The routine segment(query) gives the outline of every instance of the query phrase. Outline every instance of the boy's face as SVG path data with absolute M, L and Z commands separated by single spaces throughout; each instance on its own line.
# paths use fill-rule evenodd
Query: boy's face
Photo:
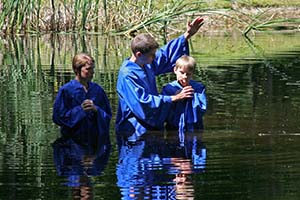
M 94 74 L 94 70 L 95 66 L 93 65 L 86 64 L 86 65 L 82 67 L 80 73 L 80 77 L 85 80 L 89 80 L 88 81 L 92 80 Z
M 174 68 L 174 73 L 176 74 L 176 78 L 178 82 L 182 85 L 182 87 L 188 86 L 189 85 L 189 81 L 192 79 L 193 73 L 192 71 L 189 71 L 187 67 L 176 67 L 178 68 Z

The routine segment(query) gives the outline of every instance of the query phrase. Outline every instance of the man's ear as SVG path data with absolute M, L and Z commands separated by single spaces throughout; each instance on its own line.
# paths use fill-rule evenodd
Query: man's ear
M 135 54 L 136 57 L 138 57 L 142 56 L 142 53 L 139 51 L 138 50 Z

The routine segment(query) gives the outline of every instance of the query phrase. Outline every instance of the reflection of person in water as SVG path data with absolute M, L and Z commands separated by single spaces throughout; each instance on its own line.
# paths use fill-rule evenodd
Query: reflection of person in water
M 71 139 L 66 139 L 62 137 L 56 140 L 53 144 L 53 153 L 54 161 L 58 175 L 61 176 L 65 176 L 67 179 L 66 185 L 72 188 L 72 193 L 73 199 L 93 199 L 93 189 L 91 181 L 89 176 L 96 176 L 101 174 L 108 162 L 111 147 L 107 145 L 104 152 L 101 147 L 96 147 L 98 148 L 92 150 L 84 145 L 79 144 L 75 142 Z
M 202 142 L 201 138 L 198 133 L 186 135 L 183 145 L 178 144 L 178 138 L 167 138 L 160 136 L 155 133 L 152 133 L 136 142 L 123 141 L 120 147 L 119 158 L 119 162 L 117 168 L 118 185 L 122 193 L 123 199 L 135 199 L 143 197 L 148 197 L 151 199 L 161 199 L 161 197 L 181 197 L 185 195 L 179 193 L 184 189 L 189 189 L 193 188 L 190 176 L 196 173 L 200 173 L 204 171 L 206 162 L 206 149 Z
M 175 188 L 174 186 L 176 200 L 177 199 L 187 199 L 192 198 L 193 200 L 194 194 L 194 187 L 190 177 L 193 172 L 193 166 L 189 159 L 177 158 L 173 158 L 172 157 L 171 162 L 178 171 L 179 173 L 176 174 L 174 179 L 173 180 L 175 183 Z

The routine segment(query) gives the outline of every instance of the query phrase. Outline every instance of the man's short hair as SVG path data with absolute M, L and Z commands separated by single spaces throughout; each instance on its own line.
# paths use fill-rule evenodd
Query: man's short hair
M 146 33 L 142 33 L 133 38 L 133 40 L 131 42 L 131 49 L 133 53 L 140 52 L 143 54 L 151 52 L 151 50 L 156 49 L 160 46 L 159 45 L 156 41 L 151 35 Z

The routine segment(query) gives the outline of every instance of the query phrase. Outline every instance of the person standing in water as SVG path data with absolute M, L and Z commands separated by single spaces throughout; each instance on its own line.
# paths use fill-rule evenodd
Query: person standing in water
M 73 57 L 72 67 L 75 74 L 75 78 L 61 87 L 57 94 L 53 108 L 53 121 L 61 127 L 61 134 L 64 138 L 72 140 L 82 145 L 90 146 L 90 152 L 85 152 L 88 154 L 94 154 L 94 148 L 98 151 L 104 151 L 110 143 L 109 133 L 110 121 L 112 116 L 111 109 L 106 93 L 100 85 L 91 81 L 94 75 L 95 61 L 91 56 L 85 53 L 79 53 Z M 96 148 L 101 146 L 101 149 Z
M 176 76 L 176 80 L 169 83 L 162 88 L 162 95 L 174 95 L 178 93 L 186 87 L 192 87 L 194 90 L 193 98 L 188 99 L 174 103 L 172 105 L 166 121 L 166 126 L 167 130 L 179 130 L 179 132 L 191 132 L 195 130 L 204 130 L 203 121 L 203 116 L 205 112 L 207 107 L 206 90 L 204 84 L 196 81 L 192 80 L 193 75 L 196 65 L 195 59 L 189 56 L 185 55 L 177 60 L 174 68 L 174 72 Z
M 122 63 L 119 73 L 117 83 L 117 91 L 119 99 L 119 103 L 116 120 L 116 129 L 117 137 L 125 137 L 130 141 L 136 141 L 148 130 L 162 130 L 168 113 L 173 102 L 179 101 L 193 97 L 194 89 L 190 86 L 184 87 L 179 94 L 170 96 L 168 95 L 160 95 L 158 92 L 155 79 L 158 75 L 173 71 L 173 68 L 177 59 L 183 55 L 189 55 L 189 49 L 188 40 L 195 34 L 196 34 L 203 23 L 203 18 L 198 17 L 190 23 L 187 23 L 187 28 L 184 34 L 176 39 L 170 41 L 163 47 L 158 50 L 159 45 L 150 34 L 139 34 L 131 41 L 131 47 L 132 55 Z

